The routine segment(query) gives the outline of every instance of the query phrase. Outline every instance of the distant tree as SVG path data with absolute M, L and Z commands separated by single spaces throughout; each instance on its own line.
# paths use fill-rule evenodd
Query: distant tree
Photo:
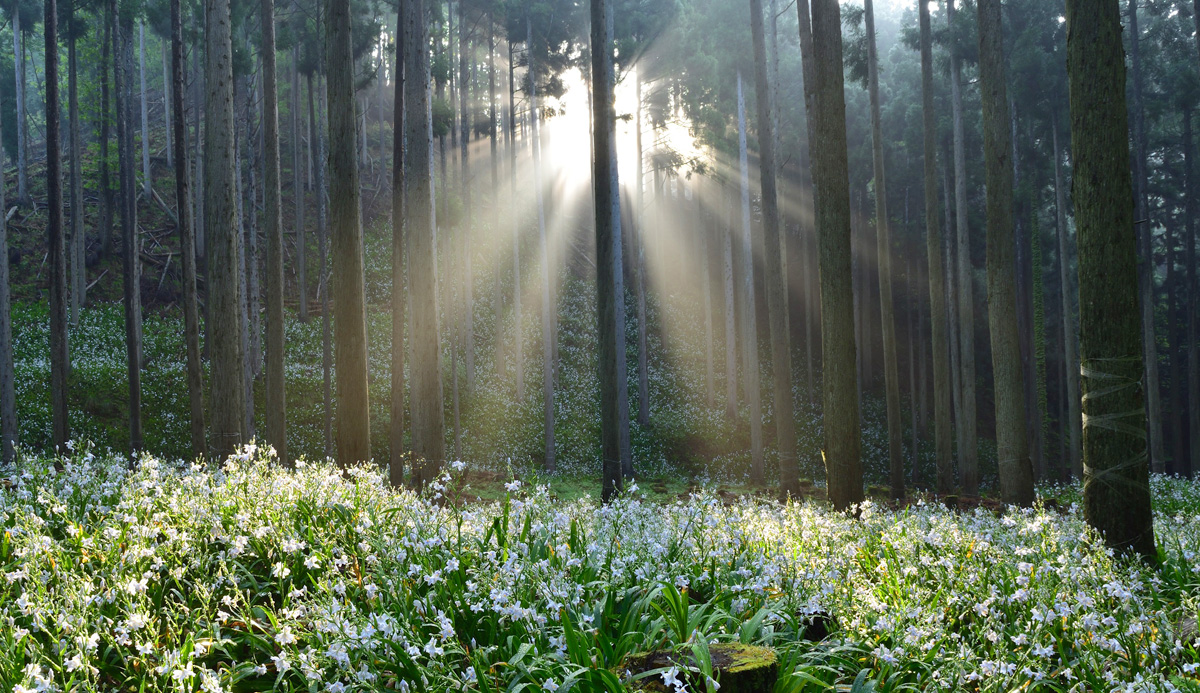
M 17 136 L 17 177 L 18 183 L 17 202 L 23 205 L 29 204 L 31 199 L 28 188 L 28 120 L 26 102 L 25 34 L 32 29 L 32 16 L 28 22 L 23 15 L 26 9 L 19 0 L 14 0 L 10 14 L 12 27 L 14 51 L 15 93 L 15 104 Z
M 48 221 L 47 225 L 50 269 L 50 346 L 53 443 L 63 450 L 70 437 L 67 394 L 70 366 L 68 348 L 67 273 L 66 232 L 64 227 L 61 160 L 57 17 L 56 0 L 46 0 L 44 17 L 47 173 Z
M 208 250 L 207 281 L 209 312 L 208 335 L 211 358 L 211 389 L 212 452 L 219 457 L 227 456 L 243 442 L 245 415 L 244 371 L 241 321 L 242 303 L 238 266 L 240 240 L 235 182 L 234 111 L 231 17 L 229 0 L 209 0 L 206 4 L 206 78 L 204 175 L 206 244 Z
M 389 462 L 390 480 L 393 486 L 402 485 L 404 478 L 403 462 L 405 455 L 404 435 L 405 329 L 407 294 L 405 283 L 405 184 L 405 141 L 406 123 L 405 100 L 406 80 L 406 46 L 405 5 L 408 0 L 398 0 L 394 79 L 392 203 L 392 340 L 390 393 Z
M 751 437 L 751 483 L 762 485 L 765 481 L 762 432 L 762 414 L 760 394 L 760 377 L 757 330 L 751 214 L 749 183 L 748 148 L 743 83 L 740 71 L 737 77 L 737 112 L 740 186 L 741 238 L 741 277 L 742 285 L 740 310 L 741 315 L 743 364 L 745 394 L 748 408 Z
M 936 488 L 939 493 L 949 493 L 954 487 L 954 473 L 952 453 L 952 428 L 950 418 L 951 395 L 950 390 L 949 351 L 947 336 L 945 290 L 936 180 L 936 116 L 933 105 L 933 72 L 931 32 L 928 3 L 918 0 L 922 83 L 924 147 L 924 170 L 926 234 L 930 297 L 930 315 L 933 375 L 936 466 L 937 473 Z
M 904 498 L 905 484 L 903 461 L 903 426 L 900 408 L 900 389 L 891 272 L 892 258 L 890 220 L 888 214 L 884 155 L 874 11 L 872 0 L 864 0 L 868 69 L 868 86 L 871 112 L 874 172 L 874 187 L 877 245 L 877 263 L 881 312 L 881 332 L 884 356 L 885 394 L 886 403 L 890 485 L 893 498 Z
M 539 245 L 542 262 L 542 339 L 543 361 L 543 398 L 545 450 L 544 469 L 552 473 L 556 468 L 554 385 L 554 369 L 553 350 L 555 318 L 552 296 L 552 278 L 554 274 L 551 268 L 552 258 L 549 248 L 546 226 L 542 186 L 541 163 L 540 113 L 538 103 L 538 75 L 536 59 L 532 51 L 533 39 L 532 20 L 527 18 L 526 22 L 529 83 L 530 123 L 533 163 L 533 182 L 537 212 Z
M 6 463 L 11 463 L 15 458 L 19 431 L 16 411 L 15 378 L 12 337 L 11 300 L 7 214 L 0 211 L 0 443 L 1 459 Z M 6 209 L 6 188 L 4 177 L 0 175 L 0 210 Z M 0 147 L 0 170 L 3 170 L 5 155 L 2 147 Z
M 429 29 L 426 16 L 426 0 L 405 0 L 402 4 L 404 12 L 405 54 L 405 202 L 409 281 L 412 306 L 410 337 L 412 356 L 411 408 L 413 461 L 412 482 L 418 489 L 435 479 L 445 458 L 440 332 L 439 323 L 432 176 L 431 68 L 429 50 Z
M 1052 141 L 1054 162 L 1056 222 L 1061 306 L 1063 361 L 1067 418 L 1060 426 L 1065 426 L 1068 443 L 1068 459 L 1063 462 L 1069 466 L 1071 473 L 1077 478 L 1082 477 L 1081 454 L 1082 421 L 1080 406 L 1078 341 L 1078 331 L 1072 306 L 1072 295 L 1074 283 L 1071 279 L 1072 270 L 1069 261 L 1069 247 L 1070 243 L 1066 219 L 1066 203 L 1062 159 L 1066 152 L 1060 145 L 1058 116 L 1056 112 L 1052 117 Z
M 798 496 L 800 492 L 792 382 L 793 378 L 788 314 L 789 310 L 788 293 L 783 267 L 782 222 L 779 207 L 776 177 L 777 172 L 775 123 L 768 71 L 762 0 L 750 0 L 751 30 L 754 53 L 761 191 L 765 253 L 763 258 L 766 269 L 766 288 L 771 340 L 773 383 L 773 409 L 779 458 L 780 492 L 782 496 Z
M 78 92 L 78 40 L 84 31 L 84 25 L 79 20 L 73 4 L 67 3 L 62 11 L 66 14 L 68 50 L 68 101 L 69 165 L 70 243 L 68 250 L 70 273 L 70 322 L 72 326 L 78 324 L 80 308 L 84 305 L 87 290 L 86 275 L 84 218 L 85 214 L 82 173 L 82 141 Z
M 859 410 L 856 392 L 855 340 L 850 248 L 851 227 L 844 89 L 843 54 L 839 3 L 835 0 L 813 0 L 811 17 L 814 71 L 814 123 L 817 147 L 813 153 L 814 179 L 822 181 L 814 204 L 819 237 L 822 316 L 824 449 L 829 499 L 836 509 L 845 510 L 863 500 Z
M 266 345 L 267 370 L 266 375 L 266 396 L 267 442 L 274 447 L 280 459 L 286 462 L 288 458 L 286 431 L 286 404 L 284 362 L 285 347 L 283 245 L 278 118 L 278 101 L 274 6 L 274 0 L 261 0 L 261 40 L 263 83 L 262 115 L 263 121 L 263 153 L 264 205 L 263 223 L 267 244 L 266 271 L 267 316 Z
M 1015 245 L 1013 233 L 1013 178 L 1009 112 L 1004 70 L 1000 0 L 978 0 L 980 59 L 980 86 L 982 95 L 984 140 L 987 169 L 987 252 L 989 316 L 995 384 L 997 447 L 1001 496 L 1006 503 L 1028 506 L 1036 499 L 1025 416 L 1025 384 L 1022 374 L 1015 288 Z
M 337 402 L 337 460 L 340 465 L 349 465 L 371 459 L 370 445 L 363 243 L 357 149 L 354 68 L 352 45 L 350 0 L 330 0 L 327 4 L 327 54 L 330 146 L 328 160 L 330 179 L 329 189 L 332 248 L 332 290 L 337 303 L 334 317 Z
M 1066 0 L 1067 50 L 1074 173 L 1073 184 L 1080 276 L 1080 342 L 1083 420 L 1084 515 L 1114 549 L 1133 552 L 1151 560 L 1156 556 L 1150 493 L 1141 381 L 1143 368 L 1137 304 L 1137 257 L 1134 231 L 1125 91 L 1125 71 L 1118 0 Z

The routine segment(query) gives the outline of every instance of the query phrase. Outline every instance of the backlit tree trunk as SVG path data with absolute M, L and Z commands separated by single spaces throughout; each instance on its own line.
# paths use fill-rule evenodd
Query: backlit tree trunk
M 266 269 L 266 408 L 267 442 L 274 447 L 281 461 L 289 462 L 286 435 L 286 405 L 284 363 L 285 341 L 284 310 L 283 233 L 281 215 L 281 195 L 278 116 L 277 66 L 275 46 L 274 0 L 261 0 L 261 42 L 263 77 L 263 161 L 264 207 L 263 223 L 267 246 Z
M 405 100 L 406 79 L 405 68 L 406 53 L 405 4 L 408 0 L 401 0 L 398 6 L 394 79 L 392 202 L 392 332 L 389 440 L 389 477 L 393 486 L 400 486 L 404 480 L 404 384 L 405 348 L 404 344 L 407 294 L 405 283 L 405 142 L 406 123 Z
M 743 288 L 741 294 L 743 364 L 746 395 L 751 433 L 751 482 L 761 486 L 765 481 L 762 433 L 762 416 L 760 396 L 760 375 L 757 344 L 756 304 L 753 267 L 754 261 L 752 242 L 748 160 L 745 110 L 742 78 L 739 71 L 737 79 L 741 212 L 741 251 Z
M 1058 245 L 1063 354 L 1067 415 L 1065 423 L 1069 442 L 1067 462 L 1073 475 L 1082 479 L 1081 454 L 1082 425 L 1079 394 L 1079 360 L 1077 346 L 1078 332 L 1071 298 L 1074 293 L 1074 284 L 1071 280 L 1069 239 L 1066 216 L 1065 185 L 1063 181 L 1062 158 L 1065 153 L 1059 143 L 1059 133 L 1058 116 L 1056 112 L 1052 116 L 1052 143 L 1054 156 L 1057 235 Z
M 60 106 L 58 81 L 57 9 L 56 0 L 46 0 L 44 5 L 45 75 L 48 221 L 47 225 L 50 273 L 50 362 L 51 366 L 52 442 L 62 451 L 70 438 L 67 393 L 70 367 L 68 349 L 68 306 L 66 232 L 64 227 L 60 135 Z
M 115 21 L 113 53 L 115 63 L 114 80 L 119 167 L 124 289 L 124 306 L 126 333 L 126 349 L 129 390 L 129 417 L 130 447 L 138 451 L 142 444 L 141 397 L 140 374 L 142 351 L 142 323 L 140 289 L 141 268 L 140 255 L 141 244 L 137 218 L 132 102 L 132 83 L 133 71 L 132 42 L 133 23 L 132 18 L 120 15 L 115 0 L 109 5 Z

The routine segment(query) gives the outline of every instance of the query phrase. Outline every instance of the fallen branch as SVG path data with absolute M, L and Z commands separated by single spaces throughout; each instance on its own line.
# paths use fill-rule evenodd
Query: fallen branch
M 86 290 L 89 291 L 98 284 L 101 279 L 109 272 L 106 268 L 97 278 L 87 285 Z

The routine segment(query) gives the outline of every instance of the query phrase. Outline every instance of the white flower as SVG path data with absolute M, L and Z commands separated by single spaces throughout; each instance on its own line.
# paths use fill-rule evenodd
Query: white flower
M 287 671 L 291 668 L 291 665 L 284 654 L 270 657 L 278 673 L 283 673 Z
M 65 668 L 67 672 L 73 672 L 84 667 L 84 663 L 80 653 L 77 653 L 65 663 Z
M 521 488 L 522 484 L 520 480 L 514 480 L 505 484 L 505 488 L 507 492 L 516 492 Z
M 553 679 L 548 679 L 542 683 L 542 689 L 548 693 L 555 693 L 560 687 L 558 683 Z
M 275 637 L 276 640 L 280 645 L 285 646 L 296 643 L 296 639 L 289 626 L 285 625 Z
M 320 568 L 320 563 L 319 559 L 315 556 L 310 555 L 305 559 L 304 564 L 307 570 L 316 570 Z
M 290 575 L 290 569 L 280 562 L 278 562 L 273 565 L 272 572 L 272 576 L 280 579 L 284 579 Z

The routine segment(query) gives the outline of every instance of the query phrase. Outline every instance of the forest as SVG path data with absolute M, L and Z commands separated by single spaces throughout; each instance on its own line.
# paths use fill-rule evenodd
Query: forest
M 1200 0 L 6 0 L 1 13 L 0 97 L 0 691 L 369 691 L 805 693 L 820 691 L 1200 691 L 1200 362 L 1195 119 L 1200 108 Z

